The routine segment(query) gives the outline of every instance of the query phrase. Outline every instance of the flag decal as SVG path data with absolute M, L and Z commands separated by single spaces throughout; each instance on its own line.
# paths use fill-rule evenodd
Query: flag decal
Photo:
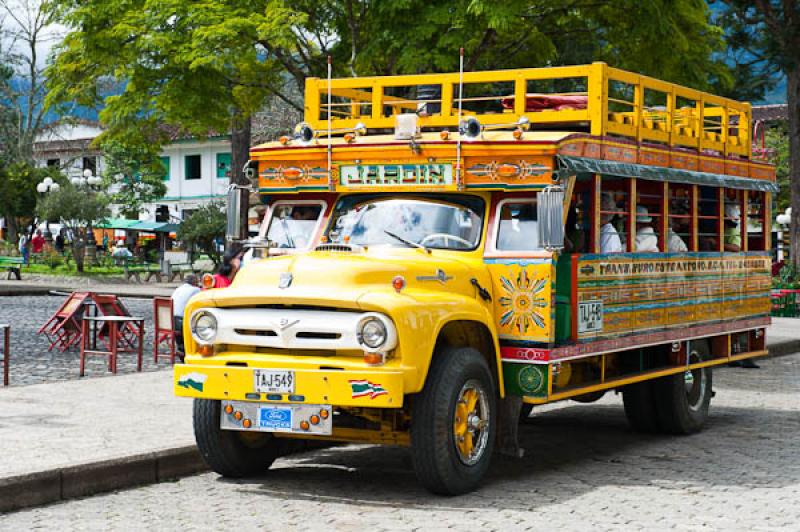
M 373 383 L 367 380 L 349 380 L 352 392 L 351 398 L 371 397 L 371 400 L 383 395 L 387 395 L 389 393 L 379 384 Z

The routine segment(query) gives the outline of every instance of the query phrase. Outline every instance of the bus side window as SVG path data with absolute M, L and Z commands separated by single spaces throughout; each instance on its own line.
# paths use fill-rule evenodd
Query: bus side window
M 699 251 L 706 252 L 721 251 L 721 245 L 720 247 L 722 233 L 720 221 L 720 198 L 719 189 L 712 187 L 704 186 L 700 186 L 698 194 L 698 229 Z
M 630 202 L 631 190 L 634 186 L 635 181 L 630 179 L 608 176 L 602 176 L 601 181 L 598 236 L 595 241 L 596 251 L 600 253 L 610 253 L 632 251 L 633 247 L 632 239 L 630 238 L 631 230 L 630 216 L 631 208 Z
M 691 251 L 697 251 L 695 244 L 694 231 L 692 224 L 692 195 L 694 191 L 694 186 L 686 184 L 670 183 L 668 187 L 668 215 L 666 244 L 668 253 L 677 253 Z
M 747 249 L 750 251 L 763 251 L 767 250 L 766 241 L 767 243 L 766 233 L 769 229 L 769 218 L 765 199 L 766 195 L 764 192 L 754 191 L 746 191 L 747 207 Z
M 500 251 L 531 251 L 540 249 L 538 239 L 537 211 L 535 200 L 507 200 L 500 203 L 499 222 L 496 249 Z

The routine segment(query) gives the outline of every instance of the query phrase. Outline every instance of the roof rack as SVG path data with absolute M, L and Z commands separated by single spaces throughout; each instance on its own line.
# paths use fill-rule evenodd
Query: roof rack
M 453 73 L 334 79 L 330 81 L 331 105 L 327 105 L 328 79 L 307 78 L 305 90 L 305 121 L 316 130 L 327 130 L 329 114 L 332 128 L 347 129 L 362 124 L 368 129 L 390 129 L 395 127 L 395 115 L 416 112 L 421 129 L 458 127 L 459 119 L 475 115 L 483 125 L 510 124 L 525 115 L 533 128 L 585 131 L 600 137 L 611 135 L 630 139 L 638 143 L 647 142 L 749 158 L 751 154 L 751 105 L 610 67 L 600 61 L 587 65 L 475 72 L 463 73 L 463 97 L 459 95 L 459 73 Z M 462 106 L 462 116 L 458 116 L 459 100 Z

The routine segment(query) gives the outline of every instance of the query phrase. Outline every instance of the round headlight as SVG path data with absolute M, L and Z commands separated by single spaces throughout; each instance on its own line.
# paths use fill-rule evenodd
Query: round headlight
M 193 324 L 192 331 L 194 335 L 199 341 L 209 343 L 213 341 L 217 333 L 217 320 L 211 313 L 203 312 L 196 317 Z
M 376 318 L 369 318 L 361 323 L 358 336 L 362 344 L 372 349 L 376 349 L 382 346 L 387 341 L 387 330 L 385 324 L 380 320 Z

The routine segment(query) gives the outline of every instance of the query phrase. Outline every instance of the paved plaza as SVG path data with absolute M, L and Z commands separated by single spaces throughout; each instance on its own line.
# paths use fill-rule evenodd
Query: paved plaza
M 79 348 L 76 346 L 64 352 L 55 349 L 48 351 L 49 342 L 45 336 L 36 334 L 38 330 L 65 300 L 65 296 L 36 296 L 21 295 L 12 297 L 0 297 L 0 323 L 9 323 L 11 327 L 11 345 L 10 386 L 34 384 L 79 378 Z M 152 353 L 153 331 L 153 307 L 152 299 L 122 297 L 122 300 L 133 316 L 145 318 L 145 339 L 143 361 L 143 371 L 150 371 L 169 367 L 168 360 L 164 359 L 157 365 L 153 362 Z M 88 377 L 109 375 L 105 357 L 88 357 L 86 374 Z M 118 363 L 118 373 L 122 374 L 136 371 L 136 355 L 131 353 L 119 354 Z
M 0 517 L 0 528 L 10 530 L 315 530 L 615 530 L 796 530 L 800 517 L 800 463 L 798 447 L 800 440 L 800 354 L 761 361 L 762 370 L 724 368 L 714 373 L 716 393 L 709 424 L 703 433 L 686 437 L 649 436 L 632 433 L 626 423 L 619 396 L 610 394 L 593 406 L 567 402 L 537 409 L 521 428 L 521 440 L 528 453 L 522 460 L 497 459 L 482 488 L 473 494 L 451 498 L 432 496 L 417 484 L 407 452 L 396 447 L 344 446 L 280 459 L 263 478 L 240 481 L 223 480 L 211 472 L 160 484 L 21 511 Z

